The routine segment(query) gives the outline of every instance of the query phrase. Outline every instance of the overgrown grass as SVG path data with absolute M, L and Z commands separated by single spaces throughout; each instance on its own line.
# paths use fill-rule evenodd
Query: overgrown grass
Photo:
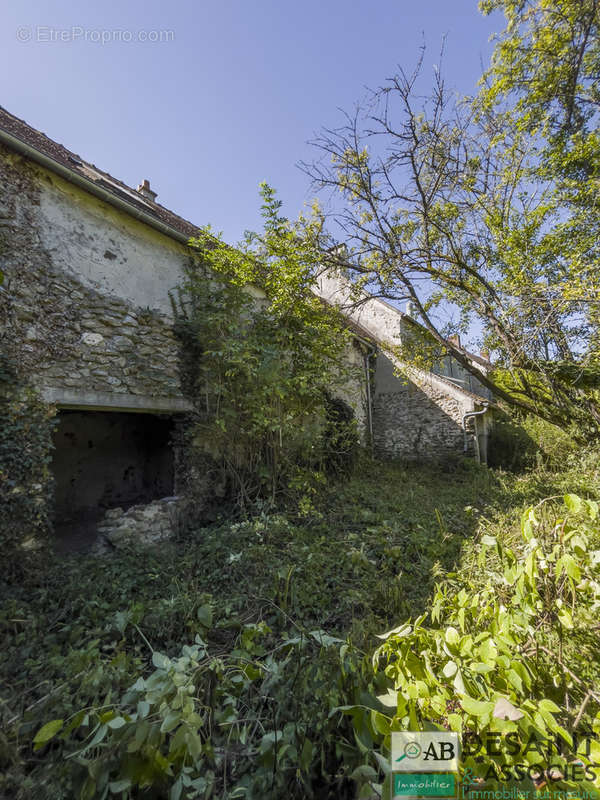
M 215 656 L 238 649 L 249 624 L 265 623 L 264 648 L 273 649 L 298 631 L 322 630 L 347 639 L 359 651 L 373 648 L 374 635 L 427 608 L 435 580 L 472 562 L 480 535 L 489 532 L 509 542 L 524 507 L 544 497 L 569 491 L 590 497 L 600 497 L 600 480 L 595 457 L 557 473 L 540 470 L 521 476 L 492 471 L 465 461 L 449 470 L 364 461 L 353 478 L 325 489 L 309 519 L 293 512 L 261 513 L 246 521 L 222 522 L 194 532 L 187 539 L 142 554 L 127 551 L 108 558 L 49 556 L 29 569 L 26 580 L 16 585 L 3 585 L 0 618 L 4 646 L 0 660 L 1 700 L 0 795 L 19 798 L 72 797 L 72 763 L 64 760 L 63 745 L 55 744 L 33 754 L 30 740 L 42 724 L 55 717 L 66 718 L 80 708 L 114 701 L 139 674 L 147 674 L 153 649 L 174 656 L 198 634 L 206 638 Z M 332 743 L 332 774 L 339 770 L 340 750 Z M 207 633 L 206 606 L 212 607 L 212 620 Z M 328 797 L 326 786 L 314 795 Z

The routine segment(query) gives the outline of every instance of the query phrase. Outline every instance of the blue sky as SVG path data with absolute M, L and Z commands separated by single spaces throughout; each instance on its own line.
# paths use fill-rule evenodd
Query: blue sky
M 278 190 L 288 216 L 295 217 L 312 196 L 308 180 L 295 164 L 312 156 L 307 141 L 323 126 L 334 126 L 341 121 L 339 108 L 350 110 L 368 87 L 376 87 L 400 65 L 413 67 L 424 36 L 427 44 L 426 75 L 437 61 L 442 37 L 446 35 L 445 68 L 446 80 L 462 94 L 471 93 L 491 50 L 489 35 L 502 27 L 500 18 L 484 18 L 478 13 L 476 0 L 330 0 L 297 2 L 266 0 L 179 1 L 131 0 L 85 4 L 71 0 L 21 0 L 4 9 L 0 37 L 0 105 L 133 187 L 148 177 L 161 203 L 197 224 L 210 223 L 231 242 L 238 241 L 245 229 L 259 227 L 258 183 L 265 179 Z

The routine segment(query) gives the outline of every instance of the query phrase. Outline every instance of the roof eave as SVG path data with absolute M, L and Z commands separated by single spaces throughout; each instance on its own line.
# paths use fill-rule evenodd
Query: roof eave
M 188 244 L 190 237 L 184 234 L 156 218 L 99 186 L 92 181 L 72 170 L 23 141 L 17 137 L 0 128 L 0 142 L 89 193 L 93 195 L 117 209 L 126 213 L 147 225 L 182 244 Z

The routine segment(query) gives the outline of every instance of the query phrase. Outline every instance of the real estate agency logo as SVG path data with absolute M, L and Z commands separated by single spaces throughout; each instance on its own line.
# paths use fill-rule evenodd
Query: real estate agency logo
M 392 733 L 392 771 L 397 772 L 445 772 L 458 770 L 460 753 L 460 743 L 458 734 L 444 731 L 424 732 L 405 731 Z

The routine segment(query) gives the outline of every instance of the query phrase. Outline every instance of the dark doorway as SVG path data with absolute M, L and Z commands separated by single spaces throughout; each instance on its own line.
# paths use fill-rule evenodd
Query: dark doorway
M 55 529 L 61 550 L 84 549 L 84 545 L 95 537 L 95 525 L 108 508 L 119 507 L 126 508 L 135 504 L 144 503 L 173 494 L 173 451 L 171 445 L 173 422 L 170 417 L 148 414 L 95 411 L 60 411 L 54 435 L 54 447 L 52 469 L 55 481 Z

